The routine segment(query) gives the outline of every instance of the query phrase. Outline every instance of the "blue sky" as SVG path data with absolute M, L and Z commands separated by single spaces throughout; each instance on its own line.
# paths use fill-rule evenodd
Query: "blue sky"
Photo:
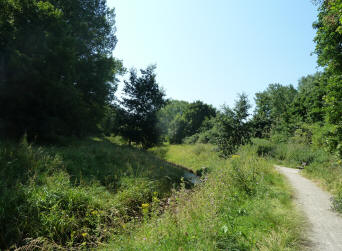
M 300 77 L 317 71 L 315 55 L 311 56 L 315 46 L 313 40 L 315 32 L 311 27 L 317 16 L 316 7 L 308 0 L 129 0 L 108 0 L 108 5 L 116 8 L 116 22 L 118 43 L 113 56 L 123 60 L 125 67 L 145 68 L 148 64 L 157 64 L 157 70 L 158 82 L 165 90 L 168 97 L 175 99 L 190 101 L 200 100 L 218 107 L 224 104 L 233 105 L 238 93 L 245 92 L 252 102 L 256 92 L 262 91 L 271 83 L 292 84 L 296 86 Z

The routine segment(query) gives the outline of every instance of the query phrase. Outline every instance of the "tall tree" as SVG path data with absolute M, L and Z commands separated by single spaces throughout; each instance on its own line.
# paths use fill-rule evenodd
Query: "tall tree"
M 182 105 L 180 108 L 179 113 L 174 115 L 171 122 L 167 125 L 169 134 L 168 133 L 168 138 L 171 143 L 177 143 L 177 144 L 181 143 L 185 137 L 191 136 L 197 133 L 199 133 L 204 121 L 208 120 L 211 118 L 216 116 L 216 109 L 210 105 L 206 104 L 201 101 L 196 101 L 191 103 L 178 103 Z
M 62 136 L 68 136 L 72 135 L 81 136 L 97 129 L 96 125 L 102 118 L 104 111 L 103 107 L 110 102 L 116 89 L 114 76 L 121 67 L 121 63 L 115 60 L 112 55 L 117 40 L 115 34 L 115 17 L 114 10 L 108 8 L 105 0 L 48 0 L 44 1 L 36 0 L 1 0 L 0 5 L 0 76 L 0 128 L 2 135 L 17 137 L 25 133 L 30 137 L 46 140 Z
M 326 79 L 326 75 L 319 72 L 313 75 L 309 75 L 300 79 L 298 85 L 298 92 L 293 101 L 292 106 L 292 115 L 298 118 L 296 119 L 303 122 L 313 123 L 323 121 L 325 116 L 324 109 L 324 97 L 326 94 L 326 85 L 327 81 Z
M 248 121 L 250 105 L 247 95 L 241 93 L 235 103 L 233 110 L 227 106 L 223 106 L 223 111 L 217 118 L 218 127 L 218 131 L 217 144 L 223 156 L 226 157 L 230 155 L 236 151 L 240 145 L 246 144 L 250 141 L 251 133 L 250 122 Z
M 327 78 L 326 93 L 324 97 L 324 109 L 326 113 L 327 122 L 331 124 L 333 129 L 330 132 L 330 138 L 334 140 L 333 147 L 342 157 L 342 45 L 342 0 L 323 0 L 318 1 L 319 7 L 318 19 L 313 26 L 316 30 L 316 35 L 314 40 L 316 43 L 316 47 L 315 51 L 318 57 L 318 64 L 324 68 Z
M 157 115 L 158 119 L 158 127 L 161 134 L 162 134 L 163 140 L 167 140 L 167 141 L 171 142 L 174 138 L 175 133 L 178 131 L 178 126 L 182 116 L 187 108 L 188 107 L 189 103 L 185 101 L 173 100 L 169 100 L 163 108 L 159 111 Z
M 316 30 L 316 35 L 314 40 L 316 43 L 316 47 L 315 51 L 318 57 L 318 64 L 323 67 L 325 67 L 326 72 L 329 77 L 327 81 L 327 92 L 324 99 L 326 106 L 327 117 L 330 122 L 337 125 L 342 124 L 342 45 L 342 0 L 326 0 L 318 2 L 320 3 L 318 19 L 313 26 Z
M 256 107 L 254 113 L 253 120 L 256 136 L 262 136 L 269 133 L 272 127 L 277 128 L 281 127 L 285 125 L 289 125 L 291 121 L 291 105 L 298 91 L 291 85 L 287 86 L 283 86 L 279 84 L 270 84 L 266 90 L 262 92 L 255 94 L 255 99 Z
M 124 87 L 123 91 L 125 95 L 121 103 L 124 108 L 124 122 L 121 129 L 121 135 L 126 138 L 130 142 L 134 142 L 141 145 L 145 148 L 151 147 L 159 142 L 160 138 L 160 134 L 157 125 L 157 113 L 166 103 L 164 91 L 161 89 L 156 81 L 155 66 L 149 66 L 144 70 L 140 70 L 142 76 L 138 76 L 137 72 L 134 68 L 130 72 L 130 76 L 128 81 L 124 81 Z

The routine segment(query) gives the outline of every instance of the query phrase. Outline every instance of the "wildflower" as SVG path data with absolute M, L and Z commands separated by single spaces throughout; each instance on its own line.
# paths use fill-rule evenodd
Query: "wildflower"
M 88 236 L 88 234 L 86 233 L 82 233 L 83 238 L 84 237 Z
M 149 207 L 149 203 L 143 203 L 142 206 L 143 210 L 144 209 Z
M 94 209 L 91 213 L 94 215 L 96 215 L 98 212 L 95 210 Z
M 232 155 L 232 159 L 239 158 L 241 157 L 238 155 Z

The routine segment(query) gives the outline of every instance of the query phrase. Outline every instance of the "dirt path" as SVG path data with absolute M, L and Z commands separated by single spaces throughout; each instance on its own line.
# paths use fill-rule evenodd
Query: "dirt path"
M 311 250 L 319 250 L 321 251 L 326 250 L 337 251 L 342 250 L 342 217 L 331 210 L 330 194 L 324 191 L 311 181 L 301 176 L 298 169 L 286 168 L 287 167 L 274 166 L 287 177 L 290 183 L 295 188 L 295 198 L 297 203 L 304 212 L 309 222 L 311 229 L 308 235 L 309 239 L 312 244 Z

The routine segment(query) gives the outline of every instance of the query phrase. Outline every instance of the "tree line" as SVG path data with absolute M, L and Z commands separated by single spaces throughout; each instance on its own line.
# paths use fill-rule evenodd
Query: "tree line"
M 2 0 L 0 4 L 0 94 L 0 136 L 4 138 L 17 139 L 26 133 L 30 140 L 55 143 L 69 137 L 82 137 L 99 133 L 121 135 L 129 144 L 134 143 L 147 148 L 165 141 L 172 143 L 190 143 L 199 142 L 216 144 L 223 156 L 229 156 L 242 144 L 248 143 L 252 137 L 271 137 L 280 141 L 285 140 L 295 134 L 301 134 L 308 138 L 309 143 L 315 142 L 330 151 L 342 154 L 342 11 L 342 0 L 316 1 L 319 12 L 317 20 L 313 25 L 316 30 L 315 40 L 319 66 L 324 70 L 300 79 L 297 88 L 291 85 L 270 84 L 266 90 L 255 94 L 255 110 L 251 113 L 249 100 L 245 94 L 239 95 L 233 107 L 223 106 L 220 110 L 201 101 L 190 102 L 166 99 L 166 94 L 158 83 L 154 65 L 138 71 L 134 68 L 127 72 L 122 62 L 114 57 L 112 53 L 117 43 L 114 9 L 109 8 L 105 0 L 77 0 L 73 1 L 61 0 Z M 124 82 L 123 95 L 120 99 L 115 96 L 119 80 L 118 75 L 128 76 Z
M 153 65 L 141 70 L 141 77 L 134 68 L 129 73 L 129 78 L 124 84 L 125 96 L 119 103 L 115 96 L 118 84 L 117 76 L 127 73 L 122 62 L 114 57 L 112 53 L 117 43 L 114 9 L 109 8 L 105 0 L 19 0 L 2 0 L 0 5 L 0 134 L 1 138 L 17 139 L 26 134 L 29 139 L 41 142 L 56 143 L 70 137 L 82 137 L 110 130 L 118 132 L 127 139 L 148 147 L 157 142 L 158 135 L 154 131 L 157 110 L 165 103 L 165 94 L 157 84 Z

